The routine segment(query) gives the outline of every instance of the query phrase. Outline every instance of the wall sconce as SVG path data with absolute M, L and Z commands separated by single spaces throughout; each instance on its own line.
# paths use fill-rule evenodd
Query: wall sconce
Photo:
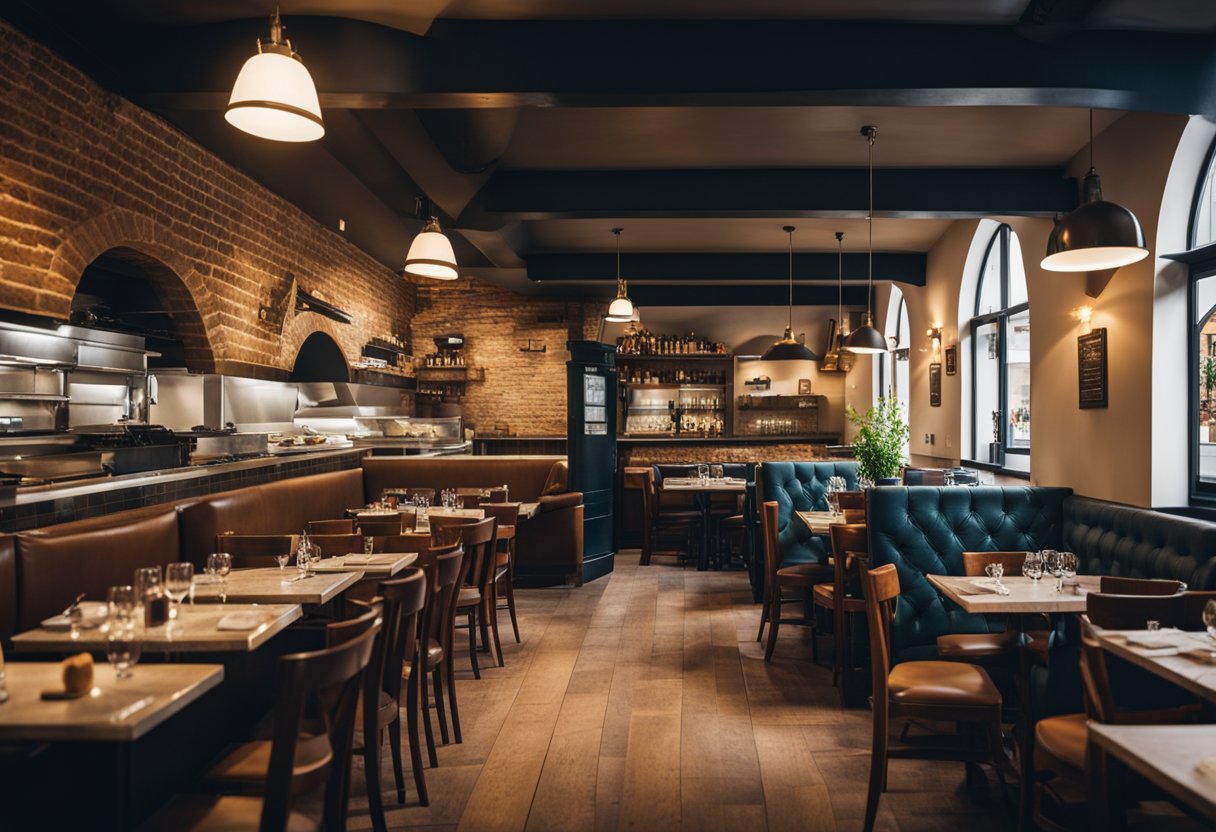
M 1092 330 L 1092 324 L 1093 308 L 1088 305 L 1084 305 L 1074 310 L 1072 314 L 1080 322 L 1080 330 L 1082 334 L 1089 334 Z
M 931 339 L 932 353 L 934 362 L 940 362 L 941 349 L 942 343 L 942 328 L 939 326 L 929 328 L 925 334 Z

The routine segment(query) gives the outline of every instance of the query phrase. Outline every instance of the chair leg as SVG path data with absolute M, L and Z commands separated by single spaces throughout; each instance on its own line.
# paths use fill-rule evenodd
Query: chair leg
M 476 617 L 481 637 L 481 650 L 492 657 L 490 644 L 489 617 L 486 613 L 487 609 L 488 597 L 483 597 L 477 608 Z
M 373 828 L 377 832 L 388 832 L 384 811 L 380 780 L 380 760 L 382 752 L 382 731 L 369 732 L 365 726 L 363 741 L 363 753 L 368 800 L 369 812 Z
M 396 789 L 399 803 L 405 804 L 405 787 L 401 743 L 401 728 L 400 715 L 398 710 L 398 718 L 389 723 L 388 728 L 391 756 L 393 764 Z
M 817 665 L 819 661 L 818 648 L 818 642 L 820 635 L 818 619 L 814 605 L 810 598 L 810 593 L 814 588 L 808 585 L 808 593 L 804 603 L 804 611 L 809 607 L 809 611 L 811 619 L 810 625 L 812 642 L 812 662 Z
M 1001 721 L 1000 710 L 998 709 L 997 715 L 989 724 L 989 740 L 1002 803 L 1008 810 L 1009 800 L 1005 777 L 1005 767 L 1006 761 L 1004 751 L 1003 737 L 1001 730 Z
M 481 680 L 479 665 L 477 657 L 475 608 L 470 608 L 467 614 L 468 627 L 469 633 L 469 652 L 471 665 L 475 679 Z
M 436 709 L 442 742 L 446 745 L 450 742 L 447 719 L 445 711 L 441 672 L 444 665 L 440 665 L 432 672 L 432 679 Z M 444 664 L 450 663 L 450 657 L 445 657 Z
M 418 678 L 425 679 L 425 674 L 414 674 L 411 670 L 411 676 L 407 683 L 407 731 L 410 745 L 411 765 L 421 806 L 429 806 L 429 796 L 426 788 L 418 724 L 419 705 L 418 698 L 419 691 Z M 429 735 L 429 717 L 427 723 Z M 420 686 L 425 690 L 425 684 Z
M 419 673 L 417 689 L 421 696 L 423 712 L 423 721 L 430 765 L 433 769 L 438 766 L 437 751 L 433 730 L 430 709 L 429 696 L 425 670 Z
M 875 822 L 881 793 L 886 790 L 886 781 L 888 750 L 888 726 L 886 709 L 879 707 L 876 702 L 876 708 L 874 712 L 871 763 L 865 818 L 863 828 L 864 832 L 872 832 Z
M 447 673 L 448 695 L 452 718 L 452 722 L 454 741 L 458 744 L 462 743 L 462 738 L 457 699 L 456 692 L 456 683 L 453 662 L 447 662 L 446 669 Z
M 517 619 L 515 600 L 513 590 L 513 568 L 506 573 L 506 580 L 504 584 L 505 593 L 509 615 L 516 642 L 521 643 Z
M 496 596 L 496 592 L 491 599 L 487 599 L 487 607 L 485 616 L 489 621 L 489 628 L 493 640 L 494 650 L 497 655 L 497 663 L 499 667 L 504 667 L 505 663 L 501 646 L 498 622 Z
M 768 620 L 769 608 L 768 598 L 766 597 L 763 602 L 761 612 L 760 622 L 758 634 L 755 641 L 762 642 L 765 625 Z
M 769 634 L 764 659 L 766 663 L 770 662 L 776 645 L 780 621 L 780 601 L 779 588 L 775 587 L 773 589 L 775 600 L 771 600 L 769 606 Z

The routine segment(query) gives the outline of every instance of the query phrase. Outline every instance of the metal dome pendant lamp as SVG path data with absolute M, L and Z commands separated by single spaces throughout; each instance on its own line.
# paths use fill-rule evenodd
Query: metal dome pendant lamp
M 627 293 L 626 281 L 621 277 L 620 260 L 620 235 L 624 228 L 612 228 L 611 232 L 616 238 L 616 260 L 617 294 L 609 306 L 605 315 L 605 321 L 619 323 L 633 322 L 639 320 L 635 315 L 635 308 Z
M 235 82 L 225 113 L 225 120 L 242 131 L 270 140 L 288 142 L 305 142 L 320 139 L 325 133 L 318 97 L 313 79 L 289 40 L 283 37 L 284 28 L 277 9 L 270 20 L 270 37 L 268 41 L 257 40 L 258 52 L 244 63 Z
M 796 360 L 819 361 L 819 356 L 794 338 L 792 331 L 793 291 L 793 249 L 792 236 L 795 229 L 793 226 L 783 226 L 789 238 L 789 313 L 788 322 L 782 338 L 776 342 L 761 356 L 761 360 Z
M 459 274 L 452 244 L 448 237 L 442 232 L 431 201 L 424 196 L 418 199 L 418 215 L 426 219 L 425 227 L 413 238 L 402 270 L 406 274 L 440 280 L 456 280 Z
M 844 344 L 844 349 L 857 354 L 878 354 L 887 352 L 888 346 L 886 339 L 873 327 L 872 306 L 873 263 L 873 237 L 872 230 L 874 210 L 873 167 L 874 146 L 877 133 L 876 127 L 867 125 L 861 128 L 861 134 L 867 138 L 869 153 L 869 209 L 867 217 L 868 239 L 868 260 L 867 309 L 865 320 L 862 326 L 850 333 Z
M 1046 255 L 1041 262 L 1042 269 L 1060 272 L 1086 272 L 1114 269 L 1137 262 L 1148 255 L 1143 228 L 1134 213 L 1121 205 L 1103 199 L 1100 178 L 1093 164 L 1093 109 L 1089 113 L 1089 146 L 1090 166 L 1084 180 L 1084 199 L 1081 205 L 1057 220 L 1048 241 Z

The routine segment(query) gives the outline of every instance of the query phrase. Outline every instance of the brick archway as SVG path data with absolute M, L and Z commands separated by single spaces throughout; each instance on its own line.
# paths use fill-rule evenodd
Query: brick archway
M 210 303 L 201 277 L 189 259 L 181 254 L 172 234 L 147 217 L 121 210 L 112 210 L 79 224 L 67 232 L 64 242 L 56 250 L 49 267 L 52 281 L 60 281 L 71 290 L 61 294 L 46 312 L 52 316 L 67 319 L 71 312 L 71 300 L 87 267 L 100 256 L 107 253 L 137 267 L 144 274 L 173 320 L 184 349 L 187 368 L 195 372 L 214 372 L 216 364 L 211 338 L 204 321 L 211 316 L 204 309 Z
M 349 369 L 351 361 L 352 349 L 349 342 L 353 337 L 351 333 L 342 333 L 333 321 L 315 314 L 307 313 L 292 313 L 283 329 L 278 364 L 288 372 L 292 371 L 300 351 L 304 344 L 311 336 L 320 333 L 331 339 L 342 353 Z

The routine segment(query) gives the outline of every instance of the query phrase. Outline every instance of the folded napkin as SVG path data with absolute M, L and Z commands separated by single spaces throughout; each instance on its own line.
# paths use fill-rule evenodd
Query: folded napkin
M 104 602 L 95 602 L 83 601 L 78 605 L 83 618 L 79 626 L 83 629 L 96 628 L 106 621 L 108 614 L 108 604 Z M 41 626 L 49 630 L 65 631 L 70 629 L 71 623 L 67 615 L 61 613 L 41 622 Z
M 1205 647 L 1197 647 L 1189 649 L 1179 650 L 1180 655 L 1192 660 L 1212 664 L 1216 664 L 1216 645 L 1211 648 Z
M 217 630 L 226 631 L 248 631 L 256 628 L 264 623 L 264 617 L 261 613 L 252 611 L 239 611 L 225 614 L 217 624 Z
M 1177 648 L 1182 640 L 1189 640 L 1188 636 L 1175 628 L 1164 628 L 1156 631 L 1145 630 L 1141 631 L 1127 631 L 1123 634 L 1128 644 L 1148 649 Z
M 372 563 L 374 556 L 372 555 L 358 554 L 352 554 L 345 555 L 345 559 L 344 563 L 347 565 L 366 565 Z
M 995 594 L 1005 596 L 1010 594 L 1009 587 L 1002 584 L 998 585 L 992 578 L 980 578 L 955 585 L 956 592 L 965 595 Z

